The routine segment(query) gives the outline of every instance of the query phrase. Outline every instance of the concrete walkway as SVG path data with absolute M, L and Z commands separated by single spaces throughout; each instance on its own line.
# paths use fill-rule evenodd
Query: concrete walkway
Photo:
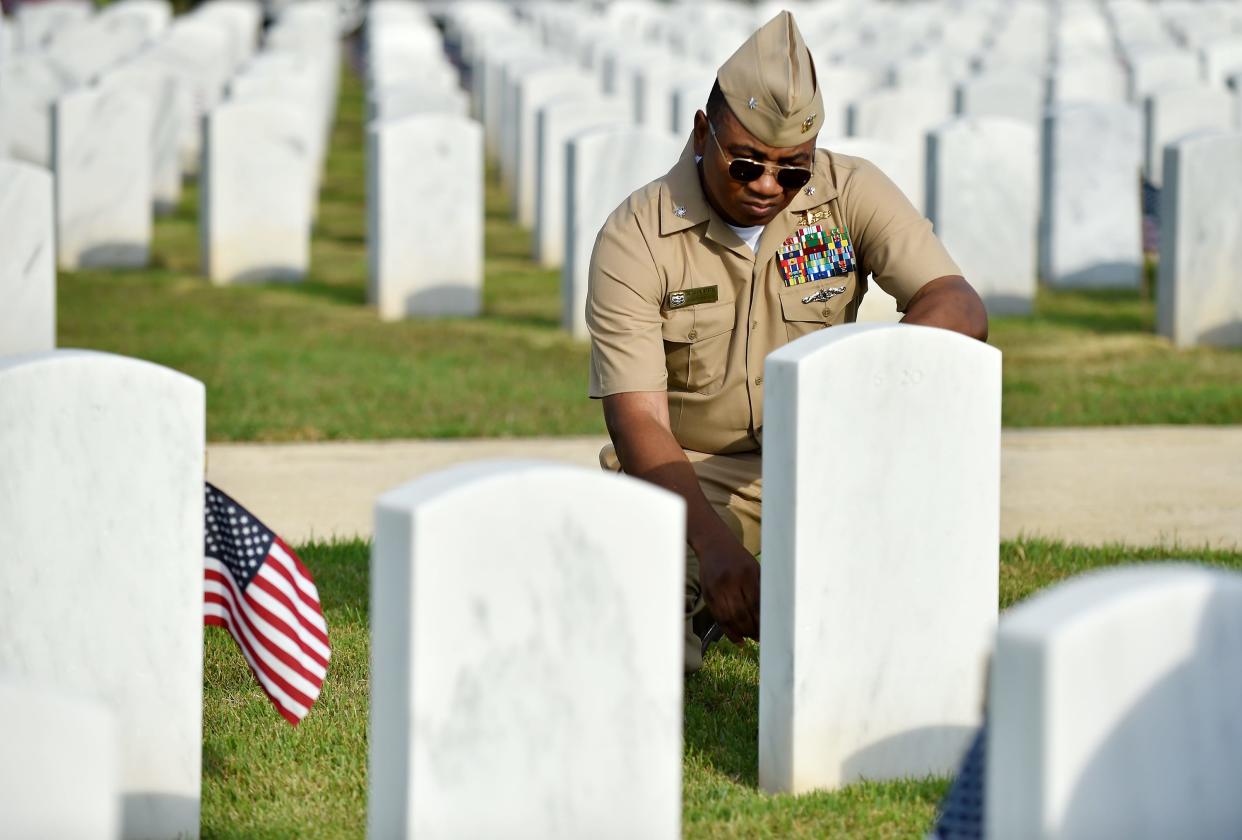
M 1134 545 L 1179 544 L 1189 546 L 1242 547 L 1242 426 L 1232 427 L 1128 427 L 1005 431 L 1002 446 L 1002 536 L 1041 535 L 1084 544 L 1123 542 Z M 236 498 L 291 543 L 316 538 L 371 536 L 373 501 L 380 493 L 418 476 L 463 461 L 494 458 L 549 459 L 595 468 L 603 438 L 576 438 L 408 441 L 295 444 L 213 444 L 208 447 L 208 479 Z

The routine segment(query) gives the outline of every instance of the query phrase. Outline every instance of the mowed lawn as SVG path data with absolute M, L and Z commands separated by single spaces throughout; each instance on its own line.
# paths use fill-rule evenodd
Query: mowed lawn
M 359 81 L 346 70 L 314 235 L 310 278 L 300 284 L 213 288 L 199 274 L 196 194 L 191 186 L 175 216 L 157 222 L 153 267 L 143 271 L 85 271 L 60 274 L 58 294 L 59 346 L 96 348 L 152 360 L 202 379 L 208 388 L 208 434 L 211 440 L 301 440 L 590 434 L 604 431 L 599 409 L 585 397 L 588 348 L 559 331 L 559 271 L 540 269 L 530 261 L 529 234 L 509 222 L 508 201 L 490 172 L 486 192 L 484 314 L 482 318 L 381 323 L 366 305 L 366 266 L 363 102 Z M 1034 318 L 993 320 L 991 341 L 1005 352 L 1003 419 L 1008 426 L 1242 422 L 1242 351 L 1200 349 L 1179 351 L 1153 334 L 1155 306 L 1148 293 L 1056 293 L 1042 290 Z
M 298 550 L 319 583 L 334 652 L 322 695 L 307 719 L 295 730 L 278 716 L 257 686 L 231 639 L 222 630 L 208 629 L 206 642 L 202 825 L 204 838 L 361 838 L 365 830 L 369 648 L 368 599 L 368 544 L 357 541 L 303 546 Z M 920 838 L 931 826 L 949 780 L 940 778 L 853 785 L 839 792 L 770 797 L 757 788 L 758 647 L 737 648 L 724 641 L 709 653 L 703 670 L 685 681 L 683 817 L 684 835 L 693 838 Z M 1242 570 L 1242 552 L 1158 549 L 1084 548 L 1043 541 L 1022 541 L 1001 546 L 1000 607 L 1007 607 L 1050 583 L 1091 569 L 1131 561 L 1158 561 L 1174 557 Z

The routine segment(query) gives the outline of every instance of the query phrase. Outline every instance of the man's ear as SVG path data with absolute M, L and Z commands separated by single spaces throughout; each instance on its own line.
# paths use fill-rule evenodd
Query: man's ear
M 707 118 L 703 109 L 696 112 L 694 119 L 693 134 L 694 153 L 698 156 L 703 156 L 705 152 L 709 128 Z

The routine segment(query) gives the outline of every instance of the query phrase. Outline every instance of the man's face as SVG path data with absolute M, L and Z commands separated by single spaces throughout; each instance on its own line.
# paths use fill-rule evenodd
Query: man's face
M 729 174 L 729 163 L 734 158 L 747 158 L 761 163 L 810 168 L 814 159 L 815 137 L 796 147 L 776 148 L 762 143 L 743 127 L 727 107 L 716 120 L 714 141 L 705 113 L 701 110 L 696 114 L 694 129 L 695 154 L 702 156 L 701 167 L 703 184 L 710 203 L 729 223 L 739 226 L 765 225 L 785 209 L 798 192 L 798 188 L 784 188 L 777 182 L 775 169 L 768 168 L 755 180 L 743 183 L 736 180 Z

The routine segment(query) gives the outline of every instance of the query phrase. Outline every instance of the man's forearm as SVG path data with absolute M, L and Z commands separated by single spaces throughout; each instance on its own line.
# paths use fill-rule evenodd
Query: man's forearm
M 981 341 L 987 341 L 988 327 L 986 308 L 973 288 L 961 276 L 946 276 L 931 281 L 916 293 L 907 306 L 902 323 L 932 326 L 953 330 Z

